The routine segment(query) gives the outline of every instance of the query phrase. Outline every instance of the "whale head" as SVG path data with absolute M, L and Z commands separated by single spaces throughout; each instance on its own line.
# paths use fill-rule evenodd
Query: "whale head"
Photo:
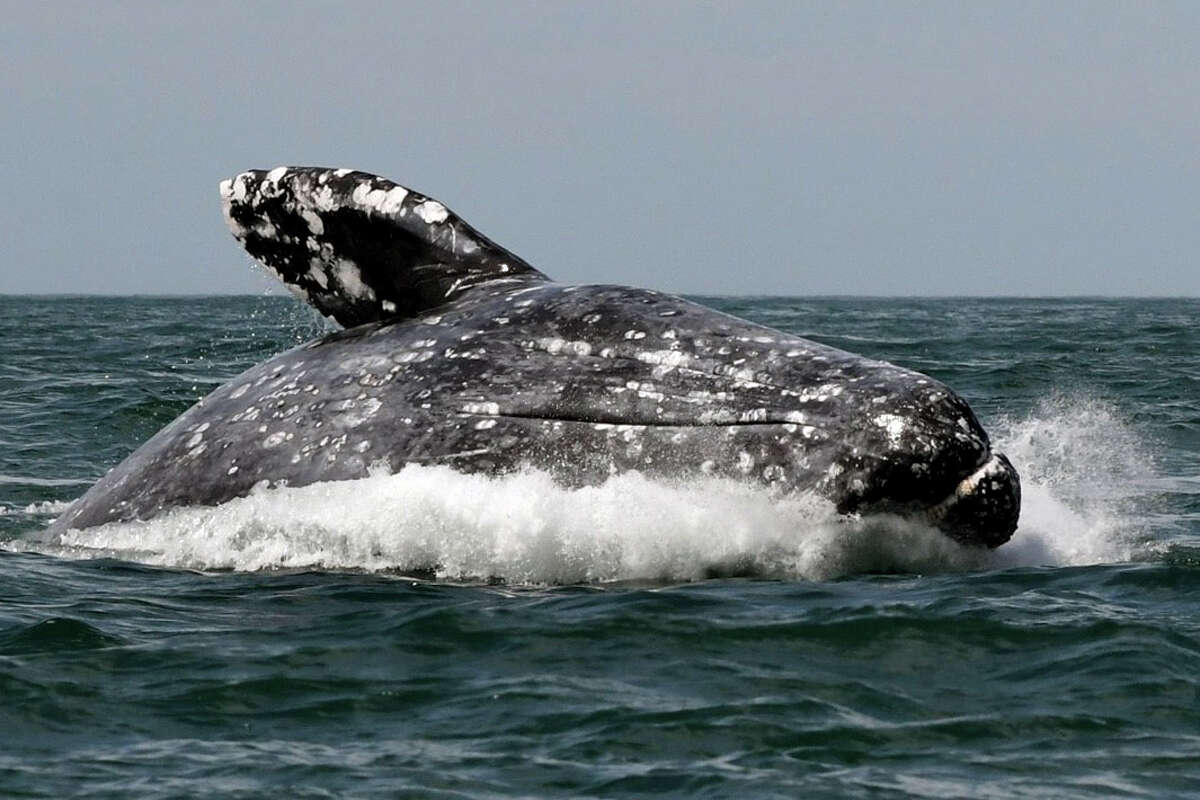
M 1017 527 L 1021 500 L 1020 479 L 1006 455 L 993 451 L 988 436 L 965 401 L 954 392 L 933 379 L 875 363 L 873 369 L 897 374 L 864 386 L 850 379 L 840 399 L 845 431 L 838 437 L 824 489 L 843 513 L 896 513 L 930 523 L 960 543 L 994 548 L 1008 541 Z

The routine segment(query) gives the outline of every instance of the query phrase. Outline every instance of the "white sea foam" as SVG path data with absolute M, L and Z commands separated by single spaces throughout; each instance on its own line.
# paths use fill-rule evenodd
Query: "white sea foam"
M 68 532 L 58 542 L 34 544 L 37 549 L 74 557 L 111 556 L 171 567 L 247 570 L 308 568 L 431 573 L 448 580 L 488 580 L 537 584 L 641 580 L 682 581 L 727 574 L 817 580 L 868 572 L 928 573 L 1041 565 L 1078 565 L 1128 560 L 1144 545 L 1145 533 L 1137 529 L 1133 485 L 1152 474 L 1146 449 L 1114 410 L 1094 401 L 1057 399 L 1042 404 L 1030 417 L 1000 424 L 997 448 L 1008 453 L 1023 476 L 1024 500 L 1021 525 L 1011 542 L 993 553 L 958 546 L 936 530 L 891 516 L 848 520 L 837 515 L 828 502 L 809 497 L 778 498 L 763 490 L 730 481 L 662 482 L 634 473 L 617 476 L 598 486 L 568 489 L 537 470 L 494 478 L 456 473 L 447 467 L 410 466 L 395 474 L 375 474 L 362 480 L 263 490 L 215 508 L 178 509 L 153 521 Z
M 1001 421 L 993 444 L 1008 455 L 1020 473 L 1022 484 L 1021 525 L 1011 541 L 996 552 L 997 563 L 1019 565 L 1080 565 L 1125 561 L 1152 554 L 1156 549 L 1142 503 L 1153 490 L 1155 468 L 1152 448 L 1114 406 L 1087 396 L 1054 396 L 1041 402 L 1027 418 Z

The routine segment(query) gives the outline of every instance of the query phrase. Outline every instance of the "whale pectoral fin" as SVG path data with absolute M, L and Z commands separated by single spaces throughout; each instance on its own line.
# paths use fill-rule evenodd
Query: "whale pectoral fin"
M 413 316 L 445 302 L 463 290 L 489 281 L 507 279 L 546 280 L 545 276 L 519 258 L 484 237 L 439 202 L 380 177 L 357 171 L 308 167 L 281 167 L 268 171 L 250 170 L 220 184 L 224 216 L 234 235 L 252 256 L 322 313 L 348 328 L 370 322 Z

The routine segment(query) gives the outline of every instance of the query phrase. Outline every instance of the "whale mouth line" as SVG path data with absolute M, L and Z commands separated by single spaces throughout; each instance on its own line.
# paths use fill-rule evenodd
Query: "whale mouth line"
M 952 491 L 943 500 L 926 511 L 925 516 L 933 524 L 963 544 L 982 544 L 989 547 L 995 547 L 1007 541 L 1015 530 L 1020 500 L 1020 488 L 1017 473 L 1007 458 L 1001 453 L 990 453 L 986 461 L 957 483 Z
M 578 416 L 512 412 L 500 412 L 492 414 L 464 414 L 481 419 L 514 419 L 535 420 L 621 427 L 671 428 L 711 428 L 744 427 L 775 425 L 791 425 L 822 430 L 821 426 L 789 419 L 737 420 L 704 422 L 700 421 L 687 421 L 667 422 L 637 418 L 598 415 Z
M 988 459 L 972 473 L 958 482 L 953 491 L 930 512 L 934 513 L 937 509 L 947 509 L 962 499 L 974 493 L 984 479 L 997 476 L 1006 470 L 1006 462 L 1000 454 L 990 453 Z

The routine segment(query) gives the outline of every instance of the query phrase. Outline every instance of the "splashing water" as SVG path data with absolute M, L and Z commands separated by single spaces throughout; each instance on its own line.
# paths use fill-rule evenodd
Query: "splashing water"
M 1012 541 L 997 552 L 998 562 L 1016 565 L 1082 565 L 1130 560 L 1143 551 L 1154 550 L 1139 506 L 1145 496 L 1145 486 L 1154 476 L 1153 457 L 1146 443 L 1112 405 L 1090 397 L 1056 395 L 1042 401 L 1025 419 L 1001 421 L 994 446 L 1007 453 L 1021 474 L 1023 501 L 1020 526 Z

